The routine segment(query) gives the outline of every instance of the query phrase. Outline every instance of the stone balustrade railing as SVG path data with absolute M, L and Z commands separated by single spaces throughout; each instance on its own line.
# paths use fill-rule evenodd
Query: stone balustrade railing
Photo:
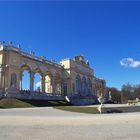
M 46 58 L 36 56 L 33 54 L 32 54 L 22 51 L 20 47 L 16 47 L 12 45 L 4 44 L 0 44 L 0 50 L 10 50 L 20 53 L 22 55 L 35 60 L 48 64 L 61 68 L 64 68 L 59 64 L 45 59 Z

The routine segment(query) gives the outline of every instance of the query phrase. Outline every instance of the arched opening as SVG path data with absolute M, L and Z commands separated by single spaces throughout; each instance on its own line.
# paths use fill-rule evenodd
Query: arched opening
M 25 64 L 21 66 L 21 70 L 20 83 L 20 90 L 23 92 L 30 92 L 30 67 L 26 64 Z
M 62 80 L 59 74 L 57 73 L 55 76 L 55 94 L 60 95 L 62 94 Z
M 87 82 L 88 93 L 91 94 L 92 94 L 92 83 L 90 79 L 88 79 Z
M 82 88 L 81 83 L 81 79 L 79 75 L 77 75 L 76 78 L 76 88 L 77 94 L 81 95 L 81 86 Z
M 35 69 L 34 80 L 34 89 L 33 90 L 38 93 L 41 93 L 42 91 L 42 73 L 40 69 L 38 68 Z
M 22 90 L 30 90 L 30 75 L 28 70 L 24 70 L 22 74 Z
M 72 91 L 74 94 L 75 90 L 75 83 L 72 83 Z
M 52 92 L 52 73 L 49 71 L 46 72 L 45 81 L 45 92 L 48 94 L 52 94 L 53 90 Z
M 85 96 L 88 94 L 87 83 L 86 78 L 84 76 L 82 79 L 82 95 Z

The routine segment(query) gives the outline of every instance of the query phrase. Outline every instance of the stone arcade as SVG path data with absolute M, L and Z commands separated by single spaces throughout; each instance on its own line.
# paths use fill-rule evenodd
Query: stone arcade
M 10 43 L 4 43 L 4 42 L 0 44 L 0 98 L 13 98 L 31 100 L 64 100 L 67 96 L 74 105 L 79 105 L 92 104 L 97 102 L 97 95 L 104 94 L 106 85 L 105 81 L 97 78 L 94 75 L 93 69 L 90 68 L 88 61 L 85 61 L 83 55 L 77 56 L 73 59 L 65 59 L 60 62 L 60 64 L 54 63 L 56 62 L 46 60 L 44 57 L 38 57 L 33 54 L 35 53 L 27 53 L 22 51 L 20 47 L 16 47 Z M 25 70 L 29 72 L 30 78 L 30 86 L 29 84 L 30 89 L 28 91 L 23 89 L 22 87 L 24 83 L 22 82 L 23 73 Z M 35 91 L 34 84 L 34 76 L 37 72 L 41 78 L 41 87 L 39 91 Z

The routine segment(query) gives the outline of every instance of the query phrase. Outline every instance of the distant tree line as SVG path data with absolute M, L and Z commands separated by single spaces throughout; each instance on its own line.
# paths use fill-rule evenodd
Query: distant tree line
M 127 83 L 129 84 L 124 84 L 121 89 L 121 90 L 116 89 L 118 88 L 110 87 L 112 88 L 108 87 L 107 86 L 106 93 L 109 94 L 110 92 L 111 97 L 111 101 L 109 102 L 116 103 L 127 103 L 129 99 L 130 100 L 136 100 L 134 99 L 139 98 L 140 100 L 140 84 L 138 85 L 134 85 Z

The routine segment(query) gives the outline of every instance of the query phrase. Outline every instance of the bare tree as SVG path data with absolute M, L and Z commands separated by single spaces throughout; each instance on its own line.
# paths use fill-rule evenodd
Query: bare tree
M 127 100 L 132 100 L 136 99 L 136 92 L 138 88 L 136 87 L 138 86 L 132 85 L 128 83 L 128 84 L 123 85 L 122 88 L 121 93 L 122 91 L 121 96 L 122 94 L 122 103 L 126 103 L 129 101 Z
M 116 103 L 121 103 L 121 90 L 120 92 L 117 88 L 113 87 L 109 88 L 108 86 L 107 90 L 107 94 L 108 93 L 112 94 L 110 95 L 111 97 L 111 101 L 109 102 Z

